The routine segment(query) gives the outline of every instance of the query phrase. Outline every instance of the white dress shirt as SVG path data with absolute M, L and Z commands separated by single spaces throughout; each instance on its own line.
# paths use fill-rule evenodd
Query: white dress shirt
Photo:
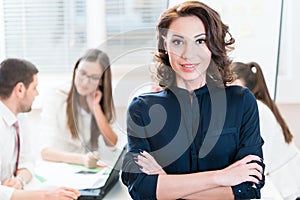
M 266 185 L 261 189 L 262 197 L 267 197 L 264 195 L 270 195 L 269 187 L 267 183 L 270 182 L 274 185 L 282 197 L 282 199 L 295 199 L 300 193 L 300 175 L 299 171 L 300 161 L 300 154 L 299 150 L 293 142 L 289 144 L 286 143 L 281 128 L 272 112 L 265 104 L 258 100 L 258 106 L 260 121 L 261 135 L 264 140 L 263 151 L 264 158 L 266 179 L 270 180 L 266 181 Z M 278 195 L 275 199 L 279 199 Z
M 75 139 L 71 136 L 70 130 L 67 125 L 67 119 L 66 108 L 67 104 L 66 102 L 68 93 L 68 89 L 57 89 L 57 88 L 48 92 L 47 99 L 44 99 L 43 104 L 41 116 L 41 126 L 40 130 L 41 136 L 41 149 L 48 147 L 53 147 L 60 150 L 64 151 L 80 153 L 87 153 L 90 149 L 90 144 L 89 144 L 91 133 L 90 135 L 90 131 L 91 119 L 92 115 L 81 108 L 79 108 L 78 119 L 76 122 L 76 127 L 78 131 L 80 137 Z
M 32 153 L 29 134 L 30 134 L 26 121 L 26 114 L 20 114 L 16 117 L 0 100 L 0 144 L 1 148 L 0 155 L 0 199 L 3 200 L 9 200 L 11 197 L 14 188 L 5 187 L 7 186 L 2 186 L 2 182 L 7 179 L 12 177 L 15 170 L 17 155 L 17 142 L 16 129 L 12 126 L 17 120 L 20 127 L 20 146 L 21 144 L 20 153 L 19 168 L 26 168 L 32 173 L 34 163 L 32 162 L 33 156 L 32 158 Z

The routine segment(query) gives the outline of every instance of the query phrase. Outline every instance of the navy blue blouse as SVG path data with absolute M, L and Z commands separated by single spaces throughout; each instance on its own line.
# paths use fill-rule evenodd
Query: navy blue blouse
M 142 150 L 149 152 L 163 168 L 167 174 L 185 174 L 189 173 L 223 169 L 238 160 L 250 154 L 257 155 L 263 159 L 262 150 L 263 141 L 260 135 L 258 110 L 255 98 L 251 92 L 246 88 L 238 86 L 233 86 L 222 89 L 205 85 L 205 86 L 197 90 L 191 95 L 187 90 L 176 87 L 171 87 L 163 91 L 144 94 L 138 97 L 134 98 L 128 109 L 127 118 L 128 152 L 124 158 L 122 176 L 123 183 L 128 186 L 129 193 L 133 199 L 156 199 L 157 175 L 149 175 L 142 173 L 134 161 L 134 156 Z M 264 183 L 263 180 L 257 188 L 252 187 L 254 183 L 246 182 L 232 187 L 236 199 L 260 198 L 260 189 Z

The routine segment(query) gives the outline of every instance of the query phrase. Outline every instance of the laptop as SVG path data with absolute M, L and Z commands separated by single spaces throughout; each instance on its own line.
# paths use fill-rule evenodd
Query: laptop
M 104 185 L 101 187 L 100 188 L 88 189 L 78 190 L 80 191 L 80 195 L 78 199 L 79 200 L 102 200 L 104 197 L 113 187 L 119 180 L 120 173 L 122 165 L 123 159 L 123 157 L 127 151 L 127 145 L 125 145 L 122 150 L 117 160 L 108 177 Z

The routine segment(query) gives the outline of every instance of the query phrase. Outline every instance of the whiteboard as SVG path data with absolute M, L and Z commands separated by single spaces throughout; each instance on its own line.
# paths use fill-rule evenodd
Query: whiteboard
M 264 1 L 258 0 L 246 0 L 248 1 L 240 0 L 203 0 L 202 2 L 219 12 L 223 22 L 229 26 L 229 31 L 236 40 L 235 49 L 230 55 L 234 61 L 248 62 L 255 61 L 261 66 L 264 73 L 271 97 L 274 97 L 276 87 L 277 65 L 278 50 L 280 30 L 281 0 Z M 179 0 L 169 0 L 169 7 L 185 1 Z

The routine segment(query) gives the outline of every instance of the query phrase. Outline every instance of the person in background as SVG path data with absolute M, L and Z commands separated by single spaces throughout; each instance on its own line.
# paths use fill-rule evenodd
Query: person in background
M 33 64 L 25 60 L 13 58 L 10 58 L 3 61 L 0 65 L 0 144 L 1 148 L 0 155 L 0 199 L 3 200 L 29 200 L 27 199 L 35 200 L 77 199 L 80 193 L 76 190 L 62 187 L 55 190 L 25 191 L 23 189 L 25 185 L 32 179 L 32 171 L 33 165 L 30 148 L 31 147 L 29 139 L 29 130 L 26 126 L 26 117 L 23 113 L 30 112 L 32 103 L 38 94 L 37 88 L 38 82 L 37 76 L 38 70 Z
M 145 199 L 245 199 L 260 198 L 260 189 L 264 185 L 262 145 L 263 141 L 260 134 L 257 104 L 254 96 L 247 88 L 239 87 L 226 87 L 226 83 L 232 81 L 230 69 L 231 61 L 226 53 L 231 50 L 234 40 L 228 30 L 228 26 L 223 24 L 218 13 L 206 5 L 198 1 L 188 1 L 170 8 L 161 14 L 157 27 L 158 37 L 158 46 L 155 58 L 158 63 L 157 74 L 162 91 L 143 94 L 133 99 L 128 108 L 127 123 L 128 151 L 123 160 L 122 182 L 126 185 L 131 196 L 134 200 Z
M 41 151 L 42 158 L 47 161 L 62 162 L 84 165 L 89 168 L 95 168 L 99 159 L 96 151 L 98 148 L 98 138 L 101 134 L 106 145 L 113 148 L 117 143 L 118 137 L 110 125 L 114 119 L 114 106 L 112 96 L 111 74 L 109 57 L 103 51 L 96 49 L 89 49 L 83 56 L 78 59 L 74 67 L 71 86 L 68 92 L 63 88 L 55 89 L 54 92 L 47 95 L 47 99 L 42 111 L 42 136 L 46 138 Z
M 295 199 L 300 196 L 300 174 L 298 173 L 300 164 L 300 154 L 299 150 L 293 142 L 293 136 L 288 126 L 280 113 L 276 104 L 272 99 L 269 93 L 262 70 L 259 64 L 255 62 L 244 63 L 240 62 L 232 62 L 232 70 L 236 76 L 236 80 L 231 83 L 231 85 L 239 85 L 247 87 L 252 91 L 258 101 L 258 107 L 260 119 L 261 134 L 265 142 L 263 147 L 264 159 L 266 166 L 265 172 L 266 174 L 266 179 L 270 179 L 272 184 L 274 185 L 281 195 L 283 199 Z M 269 191 L 262 189 L 263 193 Z

